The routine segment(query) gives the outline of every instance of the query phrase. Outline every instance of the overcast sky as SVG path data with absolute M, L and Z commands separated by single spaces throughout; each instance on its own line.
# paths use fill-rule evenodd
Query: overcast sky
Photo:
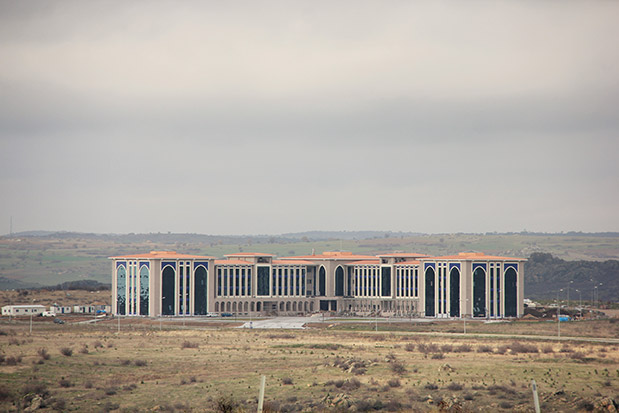
M 11 215 L 14 230 L 61 230 L 91 232 L 190 232 L 214 234 L 272 234 L 310 230 L 383 230 L 433 232 L 540 231 L 619 231 L 619 2 L 373 1 L 182 1 L 58 1 L 29 2 L 0 0 L 0 233 L 8 233 Z

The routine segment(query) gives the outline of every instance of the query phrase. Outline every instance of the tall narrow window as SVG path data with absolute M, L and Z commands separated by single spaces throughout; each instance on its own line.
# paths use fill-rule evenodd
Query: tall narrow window
M 206 270 L 203 266 L 199 266 L 195 271 L 194 282 L 194 315 L 207 315 L 207 274 Z
M 505 290 L 505 317 L 517 317 L 517 274 L 515 270 L 511 267 L 506 270 L 504 274 Z
M 428 267 L 425 272 L 425 315 L 428 317 L 435 317 L 435 272 L 432 267 Z
M 450 270 L 450 317 L 460 317 L 460 271 L 455 267 Z
M 126 315 L 126 268 L 122 265 L 117 268 L 117 313 L 120 315 Z
M 139 315 L 149 315 L 149 268 L 145 265 L 140 268 L 140 310 Z
M 175 287 L 175 272 L 173 268 L 169 266 L 166 266 L 163 271 L 162 276 L 162 315 L 174 315 L 175 309 L 174 310 Z
M 481 267 L 477 267 L 473 274 L 473 317 L 486 317 L 486 307 L 485 303 L 486 293 L 486 281 L 485 283 L 486 273 Z

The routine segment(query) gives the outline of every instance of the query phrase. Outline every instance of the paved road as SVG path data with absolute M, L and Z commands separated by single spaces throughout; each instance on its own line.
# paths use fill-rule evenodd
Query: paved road
M 307 322 L 319 322 L 322 318 L 318 314 L 313 316 L 305 317 L 277 317 L 269 319 L 246 322 L 238 328 L 270 329 L 304 329 Z

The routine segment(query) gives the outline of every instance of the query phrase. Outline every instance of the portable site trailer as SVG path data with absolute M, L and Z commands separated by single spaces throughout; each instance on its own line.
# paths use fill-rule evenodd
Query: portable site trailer
M 10 305 L 2 307 L 2 315 L 13 316 L 28 316 L 30 315 L 37 316 L 41 314 L 45 311 L 45 306 L 41 305 Z
M 55 314 L 68 314 L 72 312 L 72 307 L 70 306 L 57 306 L 53 305 L 55 306 L 50 306 L 50 312 L 52 312 Z

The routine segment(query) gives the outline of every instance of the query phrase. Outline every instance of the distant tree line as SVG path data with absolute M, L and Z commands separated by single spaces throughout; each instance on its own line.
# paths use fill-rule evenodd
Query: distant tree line
M 39 289 L 51 290 L 49 291 L 64 290 L 81 290 L 90 291 L 111 290 L 111 284 L 107 283 L 101 283 L 95 280 L 79 280 L 77 281 L 70 281 L 59 284 L 52 286 L 48 286 L 42 287 Z
M 593 298 L 595 289 L 595 295 L 598 300 L 615 302 L 619 301 L 619 261 L 615 260 L 599 261 L 567 261 L 555 257 L 548 253 L 532 253 L 525 265 L 525 297 L 535 299 L 555 299 L 559 294 L 559 300 L 567 300 L 568 287 L 570 294 L 570 301 L 576 303 L 581 296 L 583 301 L 590 302 Z

